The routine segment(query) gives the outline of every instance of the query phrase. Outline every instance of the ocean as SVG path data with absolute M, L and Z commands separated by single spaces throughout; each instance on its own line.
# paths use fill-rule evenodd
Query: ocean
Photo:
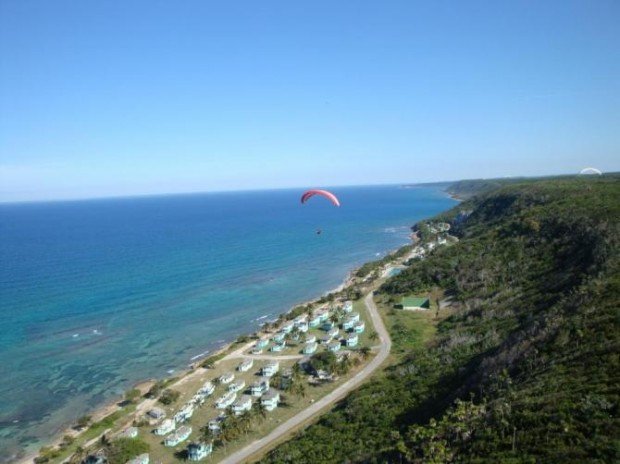
M 438 187 L 405 188 L 398 186 L 332 188 L 343 204 L 339 209 L 320 196 L 300 205 L 301 189 L 183 195 L 0 205 L 0 461 L 25 450 L 34 450 L 81 415 L 114 398 L 142 379 L 166 376 L 188 365 L 192 359 L 254 329 L 300 302 L 315 298 L 340 284 L 351 269 L 409 242 L 410 225 L 456 204 Z

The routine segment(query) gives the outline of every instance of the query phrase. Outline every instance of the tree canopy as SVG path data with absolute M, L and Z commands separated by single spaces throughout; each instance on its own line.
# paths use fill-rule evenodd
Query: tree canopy
M 618 461 L 620 384 L 619 337 L 620 275 L 618 245 L 620 241 L 620 180 L 616 175 L 596 178 L 567 178 L 487 183 L 481 187 L 459 185 L 459 190 L 472 189 L 477 195 L 433 219 L 448 222 L 460 242 L 453 246 L 436 248 L 426 259 L 412 263 L 409 268 L 385 282 L 376 298 L 381 303 L 398 296 L 441 288 L 452 301 L 449 315 L 438 322 L 435 334 L 423 344 L 410 343 L 420 338 L 414 327 L 389 319 L 409 317 L 401 312 L 386 315 L 396 351 L 401 356 L 387 371 L 348 396 L 330 413 L 264 458 L 264 463 L 349 462 L 471 463 L 524 462 L 604 463 Z

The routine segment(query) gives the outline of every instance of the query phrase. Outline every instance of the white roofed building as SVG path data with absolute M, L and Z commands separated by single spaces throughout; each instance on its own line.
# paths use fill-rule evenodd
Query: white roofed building
M 219 377 L 219 382 L 222 384 L 227 384 L 233 381 L 235 377 L 233 373 L 229 372 L 226 373 Z
M 262 396 L 265 392 L 269 390 L 270 386 L 270 379 L 265 377 L 252 383 L 250 389 L 252 396 L 258 397 Z
M 175 430 L 176 426 L 176 422 L 172 419 L 166 419 L 154 430 L 154 434 L 160 436 L 166 435 L 171 432 Z
M 273 389 L 269 389 L 261 398 L 261 404 L 264 408 L 264 409 L 268 411 L 272 411 L 277 408 L 280 401 L 280 394 L 277 390 Z
M 241 372 L 246 372 L 252 368 L 254 363 L 253 359 L 245 359 L 237 366 L 237 370 Z
M 199 461 L 203 459 L 211 454 L 213 450 L 213 445 L 211 442 L 207 443 L 201 442 L 197 442 L 195 443 L 189 443 L 187 451 L 187 456 L 190 461 Z
M 232 409 L 235 415 L 240 415 L 247 411 L 251 410 L 252 404 L 252 397 L 248 395 L 244 395 L 239 399 L 232 405 Z
M 270 377 L 274 375 L 278 372 L 279 368 L 279 362 L 277 361 L 269 361 L 262 369 L 262 375 L 268 377 Z
M 180 426 L 176 431 L 165 438 L 164 443 L 165 447 L 173 447 L 186 440 L 190 435 L 192 431 L 192 428 L 188 426 Z

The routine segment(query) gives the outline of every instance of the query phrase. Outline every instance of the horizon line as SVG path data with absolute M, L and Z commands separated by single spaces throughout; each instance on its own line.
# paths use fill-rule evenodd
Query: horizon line
M 26 204 L 79 202 L 124 199 L 129 199 L 159 197 L 182 196 L 250 192 L 261 192 L 285 190 L 302 190 L 312 188 L 339 188 L 362 187 L 403 186 L 428 186 L 453 183 L 464 181 L 485 180 L 530 179 L 557 177 L 578 176 L 581 174 L 567 173 L 560 174 L 545 174 L 529 176 L 523 175 L 496 177 L 463 178 L 457 179 L 435 181 L 413 182 L 393 182 L 370 184 L 349 184 L 310 186 L 270 187 L 239 189 L 204 190 L 176 192 L 122 194 L 114 195 L 116 194 L 87 197 L 63 197 L 50 199 L 14 200 L 7 201 L 0 199 L 0 205 L 13 205 Z M 620 171 L 604 172 L 603 176 L 608 175 L 619 174 Z

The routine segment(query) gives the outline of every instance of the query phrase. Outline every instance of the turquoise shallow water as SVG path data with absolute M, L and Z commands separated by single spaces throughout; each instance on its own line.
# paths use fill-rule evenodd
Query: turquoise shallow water
M 116 396 L 141 379 L 162 376 L 189 363 L 192 358 L 258 326 L 260 321 L 289 309 L 292 304 L 314 298 L 342 282 L 348 270 L 408 242 L 409 226 L 456 203 L 438 189 L 389 187 L 333 188 L 343 205 L 337 209 L 320 197 L 299 205 L 300 190 L 245 192 L 46 203 L 0 205 L 0 449 L 5 460 L 25 449 L 32 449 L 90 409 Z

